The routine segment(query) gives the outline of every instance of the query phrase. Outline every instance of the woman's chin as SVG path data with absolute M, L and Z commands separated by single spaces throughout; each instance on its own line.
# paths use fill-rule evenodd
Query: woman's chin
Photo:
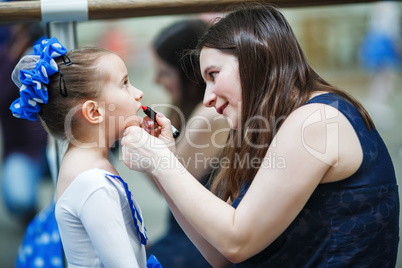
M 238 123 L 237 121 L 233 121 L 229 116 L 224 116 L 227 121 L 230 128 L 230 129 L 235 130 L 236 130 L 238 126 L 237 123 Z

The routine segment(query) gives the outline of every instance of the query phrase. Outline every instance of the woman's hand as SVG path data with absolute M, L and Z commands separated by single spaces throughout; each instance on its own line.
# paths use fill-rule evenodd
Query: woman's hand
M 141 125 L 141 126 L 146 132 L 155 137 L 156 137 L 161 140 L 174 152 L 175 148 L 175 141 L 172 134 L 171 127 L 171 123 L 169 119 L 165 117 L 162 113 L 158 112 L 156 117 L 157 123 L 154 122 L 151 118 L 147 116 L 143 118 Z
M 154 173 L 156 169 L 164 165 L 168 167 L 172 161 L 172 157 L 175 157 L 170 153 L 175 150 L 175 142 L 171 132 L 170 121 L 163 114 L 158 113 L 157 119 L 158 126 L 155 124 L 148 124 L 147 121 L 153 121 L 148 117 L 144 118 L 142 125 L 143 128 L 136 126 L 129 127 L 124 131 L 122 140 L 121 140 L 123 156 L 123 161 L 128 168 L 141 172 Z M 145 128 L 143 124 L 147 124 Z

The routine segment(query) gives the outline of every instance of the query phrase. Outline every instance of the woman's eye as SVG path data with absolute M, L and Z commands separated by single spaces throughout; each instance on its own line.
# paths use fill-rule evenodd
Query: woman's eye
M 212 79 L 213 80 L 216 78 L 217 72 L 210 72 L 209 75 Z

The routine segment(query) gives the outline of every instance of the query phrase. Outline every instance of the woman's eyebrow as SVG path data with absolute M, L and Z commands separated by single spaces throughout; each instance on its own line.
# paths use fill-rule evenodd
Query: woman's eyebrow
M 207 76 L 211 69 L 216 68 L 216 66 L 215 65 L 211 65 L 211 66 L 206 67 L 203 73 L 203 74 L 204 80 L 206 76 Z

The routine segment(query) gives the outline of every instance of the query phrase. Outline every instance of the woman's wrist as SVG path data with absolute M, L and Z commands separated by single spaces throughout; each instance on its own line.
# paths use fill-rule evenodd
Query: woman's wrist
M 176 154 L 176 143 L 172 143 L 174 144 L 170 146 L 168 144 L 168 147 L 172 154 L 173 153 L 175 156 Z
M 182 173 L 186 171 L 184 167 L 173 152 L 169 151 L 169 153 L 159 157 L 158 161 L 151 172 L 155 179 L 163 178 L 168 178 L 171 176 L 176 176 L 174 175 L 178 173 L 176 172 Z

